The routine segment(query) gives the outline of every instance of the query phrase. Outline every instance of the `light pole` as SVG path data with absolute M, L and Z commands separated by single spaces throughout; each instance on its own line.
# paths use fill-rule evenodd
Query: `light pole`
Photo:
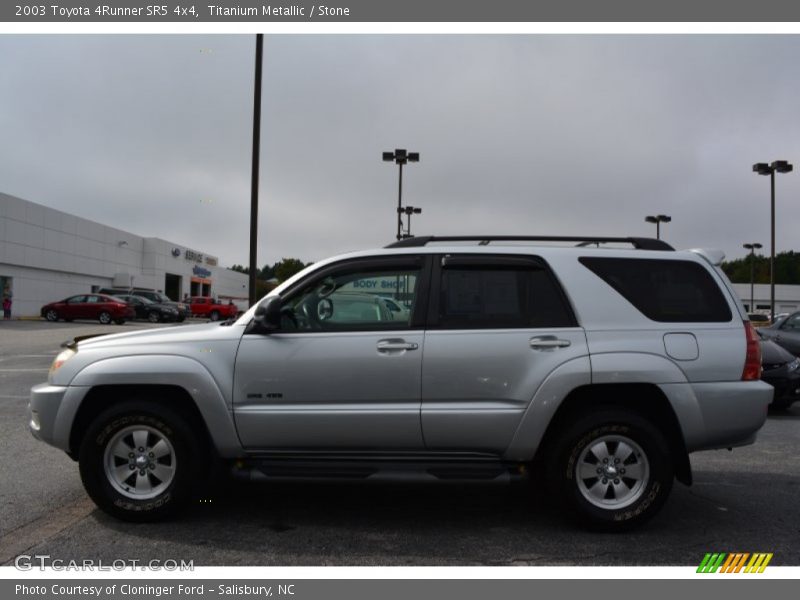
M 390 162 L 394 161 L 399 167 L 398 205 L 397 210 L 397 240 L 402 239 L 402 216 L 403 212 L 402 203 L 402 182 L 403 166 L 409 162 L 419 162 L 420 157 L 418 152 L 409 152 L 405 149 L 395 149 L 395 152 L 382 152 L 383 161 Z
M 660 223 L 667 223 L 671 222 L 671 216 L 661 214 L 653 216 L 646 216 L 644 221 L 656 224 L 657 239 L 660 239 Z
M 756 249 L 760 249 L 763 247 L 762 244 L 753 242 L 755 243 L 747 243 L 743 244 L 743 248 L 750 250 L 751 278 L 751 297 L 750 301 L 749 312 L 755 312 L 754 305 L 754 253 Z
M 248 294 L 250 307 L 256 303 L 257 241 L 258 223 L 258 199 L 261 115 L 262 64 L 263 58 L 263 34 L 256 35 L 254 86 L 254 106 L 252 146 L 251 181 L 250 245 L 249 254 Z
M 775 247 L 775 173 L 790 173 L 793 169 L 793 165 L 784 160 L 778 160 L 771 163 L 757 163 L 753 165 L 752 170 L 760 175 L 770 175 L 771 203 L 771 242 L 770 265 L 770 308 L 771 314 L 770 319 L 774 324 L 775 310 L 775 292 L 774 269 Z

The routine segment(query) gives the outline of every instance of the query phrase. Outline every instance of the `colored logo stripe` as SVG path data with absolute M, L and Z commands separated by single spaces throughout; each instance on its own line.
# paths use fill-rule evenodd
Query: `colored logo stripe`
M 753 557 L 748 565 L 745 569 L 745 573 L 763 573 L 766 567 L 772 559 L 773 555 L 772 553 L 761 553 L 759 554 L 754 554 Z
M 726 553 L 707 553 L 701 563 L 697 570 L 698 573 L 715 573 L 722 563 L 726 556 Z
M 706 553 L 697 570 L 698 573 L 715 573 L 719 570 L 720 573 L 739 573 L 744 569 L 743 573 L 763 573 L 773 556 L 773 553 L 755 553 L 751 555 L 750 553 Z

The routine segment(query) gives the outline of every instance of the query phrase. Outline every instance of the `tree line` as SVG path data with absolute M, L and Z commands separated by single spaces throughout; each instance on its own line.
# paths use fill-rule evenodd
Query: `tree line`
M 312 264 L 312 262 L 305 263 L 299 259 L 293 258 L 283 258 L 283 259 L 270 265 L 266 264 L 256 272 L 256 293 L 257 297 L 261 297 L 278 285 L 306 267 Z M 249 267 L 237 264 L 235 264 L 229 269 L 245 274 L 249 274 Z
M 744 258 L 723 262 L 721 266 L 723 270 L 733 283 L 751 283 L 751 265 L 754 275 L 754 282 L 766 284 L 770 283 L 769 256 L 747 254 Z M 800 254 L 793 251 L 777 253 L 775 259 L 775 284 L 794 285 L 800 284 Z
M 762 255 L 748 255 L 742 258 L 722 263 L 722 269 L 733 283 L 751 283 L 751 264 L 754 274 L 754 283 L 769 284 L 769 257 Z M 258 293 L 265 293 L 277 284 L 281 283 L 312 263 L 306 263 L 296 258 L 285 258 L 272 264 L 265 264 L 256 274 Z M 793 251 L 788 251 L 776 254 L 775 261 L 775 284 L 800 285 L 800 253 Z M 249 274 L 249 268 L 235 263 L 230 269 L 242 273 Z

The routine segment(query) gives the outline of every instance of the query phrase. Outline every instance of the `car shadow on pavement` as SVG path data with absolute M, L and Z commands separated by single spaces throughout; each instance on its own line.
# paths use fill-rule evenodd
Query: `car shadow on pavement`
M 768 502 L 789 507 L 800 490 L 800 476 L 711 470 L 695 472 L 695 485 L 689 488 L 677 483 L 663 511 L 636 531 L 614 534 L 587 532 L 564 518 L 543 496 L 524 484 L 509 486 L 441 485 L 437 486 L 337 484 L 231 484 L 195 504 L 178 519 L 160 523 L 126 524 L 95 510 L 91 518 L 102 532 L 113 533 L 115 553 L 157 548 L 195 561 L 195 565 L 600 565 L 697 565 L 706 551 L 775 551 L 774 564 L 800 564 L 800 550 L 796 546 L 797 527 L 792 525 L 793 512 L 774 514 L 763 509 Z

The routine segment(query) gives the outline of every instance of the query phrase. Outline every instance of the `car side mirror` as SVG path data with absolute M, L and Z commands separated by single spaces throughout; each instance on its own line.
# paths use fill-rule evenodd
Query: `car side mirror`
M 273 331 L 280 328 L 281 316 L 281 306 L 282 302 L 280 296 L 271 296 L 262 301 L 257 308 L 254 314 L 254 321 L 263 329 L 267 331 Z

